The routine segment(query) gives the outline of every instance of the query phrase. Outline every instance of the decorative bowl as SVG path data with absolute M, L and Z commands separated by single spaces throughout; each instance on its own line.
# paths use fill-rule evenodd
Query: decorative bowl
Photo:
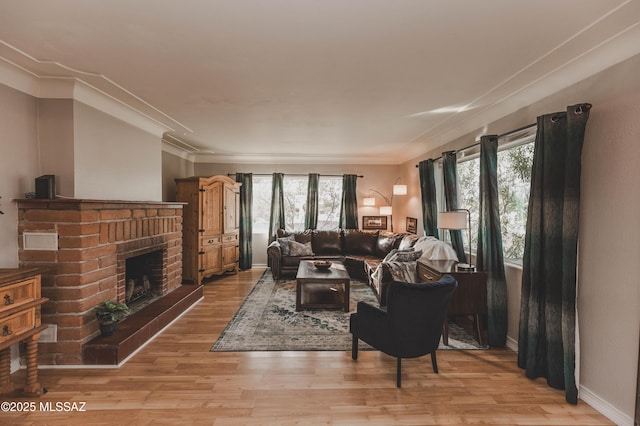
M 321 270 L 325 270 L 329 269 L 332 265 L 332 262 L 330 261 L 325 261 L 321 260 L 319 261 L 314 261 L 313 264 L 316 268 Z

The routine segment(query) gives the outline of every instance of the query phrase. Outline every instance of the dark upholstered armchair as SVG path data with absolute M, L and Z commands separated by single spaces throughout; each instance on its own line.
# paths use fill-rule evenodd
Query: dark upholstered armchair
M 442 332 L 448 302 L 457 285 L 456 280 L 450 275 L 444 275 L 439 281 L 428 283 L 409 283 L 392 281 L 388 288 L 386 308 L 379 308 L 364 302 L 358 302 L 356 313 L 350 316 L 350 331 L 353 335 L 352 358 L 357 361 L 358 353 L 358 339 L 387 354 L 397 358 L 397 387 L 401 387 L 401 358 L 414 358 L 430 354 L 434 371 L 438 374 L 436 354 Z

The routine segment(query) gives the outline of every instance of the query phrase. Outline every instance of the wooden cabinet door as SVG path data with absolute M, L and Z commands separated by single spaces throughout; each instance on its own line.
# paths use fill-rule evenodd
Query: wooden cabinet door
M 238 195 L 237 189 L 233 186 L 226 184 L 224 186 L 224 198 L 223 209 L 224 219 L 223 221 L 224 233 L 234 232 L 239 226 L 239 216 L 238 212 L 239 208 Z
M 221 234 L 222 232 L 222 217 L 221 213 L 222 209 L 222 182 L 215 182 L 211 184 L 203 185 L 200 189 L 200 204 L 201 208 L 200 221 L 200 234 L 204 237 Z
M 222 270 L 222 244 L 214 244 L 204 247 L 203 251 L 200 254 L 200 260 L 199 281 L 201 282 L 203 277 L 207 277 L 213 274 L 218 273 Z
M 234 267 L 237 262 L 237 248 L 236 244 L 226 244 L 222 246 L 222 258 L 223 268 L 227 268 Z

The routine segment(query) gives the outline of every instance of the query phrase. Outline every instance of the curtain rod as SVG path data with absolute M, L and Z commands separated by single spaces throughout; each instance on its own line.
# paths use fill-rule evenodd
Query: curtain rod
M 528 125 L 527 125 L 505 133 L 496 136 L 498 139 L 506 137 L 537 126 L 537 123 L 533 123 Z M 475 147 L 481 144 L 480 142 L 475 142 L 475 143 L 457 150 L 454 150 L 455 153 L 461 152 Z M 440 160 L 443 156 L 440 156 L 432 160 L 435 161 Z M 414 167 L 418 168 L 419 166 L 418 164 Z
M 292 173 L 285 173 L 286 176 L 297 176 L 304 177 L 309 175 L 310 174 Z M 274 174 L 264 173 L 250 173 L 254 176 L 271 176 Z M 342 177 L 345 175 L 325 174 L 320 174 L 320 176 L 331 177 Z M 227 173 L 227 176 L 232 177 L 230 176 L 234 176 L 238 173 Z M 358 178 L 364 178 L 364 176 L 362 175 L 357 175 Z

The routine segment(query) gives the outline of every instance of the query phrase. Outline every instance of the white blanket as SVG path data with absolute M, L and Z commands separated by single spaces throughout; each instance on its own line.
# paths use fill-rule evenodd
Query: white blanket
M 432 236 L 422 236 L 416 242 L 413 247 L 415 251 L 422 250 L 423 253 L 421 257 L 422 258 L 430 260 L 458 260 L 456 253 L 452 246 Z

